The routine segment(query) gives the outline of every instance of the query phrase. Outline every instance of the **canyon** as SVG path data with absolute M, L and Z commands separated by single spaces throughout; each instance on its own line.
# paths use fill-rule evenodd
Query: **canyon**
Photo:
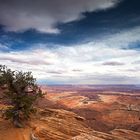
M 46 86 L 41 86 L 42 90 L 45 94 L 44 98 L 37 101 L 36 105 L 38 109 L 36 115 L 31 116 L 31 120 L 27 122 L 24 128 L 16 128 L 12 125 L 10 121 L 5 120 L 1 117 L 3 112 L 0 112 L 0 140 L 18 140 L 139 140 L 140 138 L 140 90 L 138 87 L 128 86 L 94 86 L 84 85 L 76 86 L 72 85 L 64 86 L 48 86 L 44 85 Z M 1 102 L 0 105 L 0 110 L 2 110 L 7 106 Z

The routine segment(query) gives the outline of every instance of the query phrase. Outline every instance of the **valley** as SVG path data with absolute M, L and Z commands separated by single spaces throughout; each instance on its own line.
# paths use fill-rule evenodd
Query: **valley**
M 86 124 L 93 129 L 98 131 L 107 132 L 117 128 L 121 129 L 125 129 L 132 130 L 138 132 L 140 132 L 140 89 L 136 86 L 87 86 L 89 85 L 75 86 L 70 85 L 68 86 L 42 86 L 42 90 L 47 91 L 46 97 L 45 97 L 49 102 L 48 101 L 48 106 L 52 108 L 61 108 L 74 112 L 79 115 L 85 118 L 86 120 Z

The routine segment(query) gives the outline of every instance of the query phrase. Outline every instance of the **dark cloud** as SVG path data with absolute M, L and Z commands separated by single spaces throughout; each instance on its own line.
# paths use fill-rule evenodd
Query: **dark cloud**
M 81 19 L 83 17 L 82 13 L 87 12 L 95 11 L 99 10 L 103 10 L 116 6 L 116 4 L 121 0 L 0 0 L 0 24 L 4 25 L 6 30 L 11 31 L 22 31 L 33 28 L 41 32 L 53 33 L 57 33 L 60 31 L 56 28 L 57 23 L 65 23 Z
M 104 62 L 103 65 L 114 66 L 116 66 L 125 65 L 125 64 L 121 62 L 117 62 L 113 61 L 111 62 Z
M 58 70 L 56 71 L 47 71 L 47 73 L 52 74 L 63 74 L 64 72 L 65 71 Z

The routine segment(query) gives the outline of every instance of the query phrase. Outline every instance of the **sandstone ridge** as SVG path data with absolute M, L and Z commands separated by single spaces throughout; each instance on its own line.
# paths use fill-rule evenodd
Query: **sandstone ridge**
M 110 134 L 95 131 L 89 128 L 85 123 L 85 119 L 84 118 L 79 116 L 72 112 L 58 109 L 48 109 L 48 108 L 43 110 L 43 109 L 38 111 L 37 115 L 32 117 L 31 121 L 27 125 L 25 128 L 14 128 L 11 123 L 6 121 L 1 118 L 0 121 L 0 140 L 31 140 L 32 137 L 32 140 L 130 140 L 128 139 L 135 140 L 139 140 L 140 134 L 129 130 L 117 130 L 117 129 L 110 132 Z

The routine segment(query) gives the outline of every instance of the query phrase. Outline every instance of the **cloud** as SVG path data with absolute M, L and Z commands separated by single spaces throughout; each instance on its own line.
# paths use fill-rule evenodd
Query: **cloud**
M 38 80 L 42 79 L 46 79 L 49 81 L 54 81 L 60 83 L 65 83 L 63 82 L 70 83 L 95 83 L 100 81 L 101 83 L 105 81 L 103 75 L 112 75 L 112 77 L 137 77 L 140 73 L 140 71 L 135 71 L 135 73 L 132 71 L 128 71 L 126 70 L 133 68 L 131 67 L 135 67 L 135 64 L 130 63 L 139 59 L 140 59 L 139 52 L 135 50 L 130 50 L 132 49 L 125 50 L 118 48 L 112 48 L 105 46 L 107 47 L 102 48 L 98 42 L 95 46 L 95 44 L 90 42 L 90 43 L 75 46 L 67 47 L 61 46 L 51 49 L 43 47 L 46 44 L 42 44 L 42 48 L 33 50 L 29 50 L 14 52 L 8 52 L 6 53 L 0 52 L 0 58 L 1 64 L 5 64 L 9 67 L 13 69 L 16 69 L 26 71 L 32 71 L 34 75 Z M 119 65 L 115 63 L 116 66 L 112 69 L 109 68 L 111 67 L 106 67 L 105 65 L 101 65 L 106 61 L 107 62 L 121 62 L 126 64 L 124 65 Z M 103 77 L 103 81 L 101 80 Z M 130 60 L 129 62 L 127 61 Z M 91 75 L 96 75 L 94 76 Z
M 83 70 L 78 69 L 74 69 L 71 71 L 76 72 L 81 72 Z
M 107 74 L 99 74 L 101 75 L 95 74 L 97 75 L 93 74 L 92 75 L 84 76 L 81 80 L 80 78 L 78 79 L 82 81 L 81 85 L 82 84 L 87 84 L 86 82 L 88 79 L 89 83 L 100 84 L 132 84 L 136 83 L 136 84 L 140 82 L 140 79 L 138 77 L 132 76 L 127 76 L 123 75 L 119 74 L 121 75 Z
M 62 74 L 66 71 L 56 70 L 58 71 L 53 70 L 55 71 L 47 71 L 47 73 L 52 74 Z
M 69 0 L 35 0 L 37 1 L 31 0 L 0 0 L 0 24 L 5 26 L 5 30 L 10 31 L 24 31 L 30 29 L 35 29 L 40 32 L 51 33 L 59 33 L 60 31 L 57 27 L 58 22 L 59 23 L 67 23 L 69 22 L 78 20 L 84 17 L 83 13 L 86 12 L 91 12 L 101 10 L 105 10 L 109 8 L 115 7 L 120 1 L 121 0 Z
M 140 60 L 138 60 L 133 62 L 131 63 L 133 64 L 140 64 Z
M 102 42 L 107 46 L 108 46 L 116 48 L 120 47 L 120 48 L 124 47 L 122 48 L 128 48 L 131 44 L 135 43 L 140 42 L 140 26 L 136 26 L 136 27 L 125 30 L 118 31 L 117 33 L 108 35 L 103 37 L 102 39 L 96 41 L 98 42 Z
M 0 45 L 0 50 L 9 50 L 9 47 L 5 45 L 1 44 Z
M 125 65 L 125 64 L 121 62 L 117 62 L 113 61 L 112 62 L 110 61 L 111 62 L 106 62 L 102 63 L 103 65 L 112 66 L 118 66 Z
M 0 60 L 3 61 L 8 61 L 14 63 L 20 64 L 35 65 L 51 65 L 51 62 L 48 62 L 45 60 L 33 57 L 33 55 L 31 56 L 27 54 L 28 55 L 24 56 L 25 54 L 24 52 L 22 56 L 22 54 L 18 54 L 17 52 L 10 52 L 12 53 L 7 53 L 10 55 L 5 55 L 5 53 L 1 53 Z
M 33 65 L 41 65 L 39 64 L 46 65 L 50 65 L 52 64 L 43 60 L 31 60 L 33 59 L 27 60 L 22 59 L 15 57 L 17 58 L 7 57 L 3 57 L 1 58 L 0 56 L 0 60 L 9 61 L 16 63 L 26 64 Z
M 137 84 L 140 83 L 140 77 L 139 79 L 140 72 L 140 68 L 139 70 L 140 64 L 140 59 L 139 50 L 127 47 L 132 43 L 136 42 L 140 40 L 140 35 L 136 33 L 138 32 L 140 27 L 139 27 L 127 31 L 120 31 L 120 38 L 118 36 L 119 33 L 106 36 L 103 40 L 96 40 L 85 43 L 68 46 L 62 46 L 54 44 L 52 48 L 50 49 L 47 44 L 37 44 L 29 49 L 22 51 L 12 51 L 4 52 L 0 51 L 0 60 L 1 64 L 5 64 L 9 67 L 15 70 L 16 69 L 26 71 L 32 71 L 35 77 L 39 80 L 47 80 L 49 82 L 73 84 L 75 83 L 80 84 L 80 83 L 85 84 L 106 84 L 112 83 L 116 84 L 117 83 L 128 84 L 133 82 Z M 120 39 L 123 35 L 127 33 L 127 38 L 120 45 Z M 135 33 L 139 36 L 136 36 L 132 37 Z M 115 45 L 111 43 L 115 41 Z M 109 67 L 113 65 L 115 67 Z M 128 33 L 131 32 L 131 34 Z

